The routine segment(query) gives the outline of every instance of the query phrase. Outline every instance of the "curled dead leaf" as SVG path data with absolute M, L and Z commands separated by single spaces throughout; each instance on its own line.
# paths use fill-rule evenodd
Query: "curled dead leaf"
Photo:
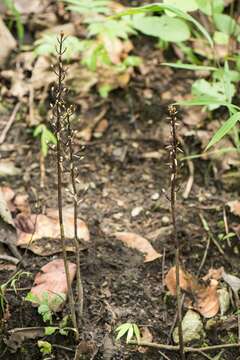
M 219 310 L 219 299 L 217 291 L 218 283 L 217 279 L 211 279 L 210 284 L 200 282 L 197 278 L 185 271 L 180 268 L 179 276 L 180 278 L 180 288 L 186 292 L 186 295 L 190 295 L 190 298 L 194 299 L 193 307 L 188 300 L 185 304 L 189 305 L 187 306 L 193 308 L 199 312 L 203 316 L 207 318 L 215 316 Z M 168 272 L 165 278 L 165 283 L 168 289 L 172 295 L 176 295 L 176 267 L 172 267 Z
M 157 252 L 152 246 L 149 241 L 141 236 L 134 233 L 128 232 L 118 232 L 114 234 L 114 235 L 117 239 L 121 241 L 127 246 L 131 248 L 139 250 L 139 251 L 145 255 L 144 260 L 144 262 L 148 262 L 153 261 L 162 256 L 162 255 Z

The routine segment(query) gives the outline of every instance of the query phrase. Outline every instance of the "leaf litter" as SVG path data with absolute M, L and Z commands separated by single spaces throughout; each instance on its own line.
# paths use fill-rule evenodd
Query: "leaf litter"
M 116 232 L 114 235 L 117 239 L 121 241 L 127 246 L 131 248 L 136 249 L 142 253 L 144 254 L 144 262 L 150 262 L 155 260 L 161 257 L 162 255 L 156 251 L 148 240 L 141 236 L 134 233 L 128 232 Z
M 15 195 L 14 191 L 8 187 L 0 187 L 0 215 L 6 223 L 13 225 L 16 229 L 17 233 L 16 245 L 20 247 L 27 248 L 36 254 L 42 256 L 47 256 L 61 252 L 60 237 L 60 229 L 58 217 L 58 210 L 50 208 L 46 210 L 45 214 L 33 214 L 31 211 L 27 194 L 19 194 Z M 65 230 L 66 244 L 67 242 L 66 251 L 75 251 L 74 240 L 74 214 L 72 208 L 63 208 L 63 221 Z M 90 241 L 90 234 L 87 226 L 83 220 L 77 219 L 78 233 L 78 239 L 86 242 Z

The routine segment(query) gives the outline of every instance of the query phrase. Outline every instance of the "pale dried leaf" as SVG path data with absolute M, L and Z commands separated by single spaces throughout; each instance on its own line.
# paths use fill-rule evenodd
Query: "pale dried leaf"
M 204 333 L 203 328 L 203 324 L 201 320 L 200 315 L 194 311 L 190 310 L 188 310 L 184 317 L 182 321 L 182 325 L 183 337 L 184 343 L 188 343 L 192 341 L 193 340 L 200 340 Z M 178 328 L 179 327 L 176 327 L 173 332 L 173 339 L 175 343 L 179 343 Z
M 1 160 L 0 163 L 0 177 L 13 176 L 15 176 L 21 174 L 21 170 L 19 168 L 15 167 L 14 163 L 10 161 L 6 160 Z
M 193 287 L 194 287 L 192 283 L 196 281 L 191 274 L 188 273 L 184 271 L 180 268 L 179 270 L 180 288 L 188 292 L 190 292 Z M 176 268 L 175 266 L 171 268 L 170 269 L 166 275 L 165 280 L 165 284 L 172 295 L 176 295 Z
M 68 287 L 66 279 L 66 274 L 63 259 L 55 259 L 42 267 L 40 272 L 36 276 L 34 282 L 35 286 L 31 289 L 31 293 L 38 297 L 39 300 L 44 299 L 44 294 L 48 293 L 48 298 L 50 301 L 58 295 L 61 296 L 64 294 L 67 296 L 68 292 Z M 68 262 L 70 280 L 71 284 L 76 274 L 76 266 L 74 263 Z M 53 309 L 52 307 L 52 311 L 58 311 L 60 305 L 58 302 Z
M 240 278 L 237 277 L 233 275 L 229 274 L 224 271 L 223 272 L 222 277 L 225 282 L 232 288 L 233 292 L 238 293 L 238 292 L 240 288 Z
M 196 302 L 194 306 L 194 307 L 200 314 L 206 318 L 209 318 L 214 316 L 218 313 L 220 305 L 219 303 L 219 299 L 217 291 L 218 281 L 214 279 L 210 280 L 210 285 L 206 287 L 201 287 L 195 292 Z
M 230 201 L 226 204 L 230 207 L 230 210 L 234 215 L 239 216 L 240 216 L 240 201 L 236 200 L 232 201 Z
M 31 222 L 35 225 L 35 231 L 32 233 L 27 233 L 20 230 L 18 232 L 17 246 L 27 247 L 31 250 L 38 255 L 45 256 L 51 255 L 57 253 L 61 251 L 60 234 L 60 229 L 58 217 L 58 210 L 54 209 L 48 209 L 46 215 L 40 214 L 39 215 L 33 214 L 30 217 Z M 69 251 L 74 251 L 75 247 L 73 241 L 68 239 L 74 239 L 74 218 L 72 209 L 65 208 L 63 211 L 64 226 L 66 241 L 66 249 Z M 78 237 L 86 242 L 90 240 L 90 236 L 88 228 L 86 224 L 82 220 L 78 219 Z
M 162 256 L 162 255 L 157 252 L 152 246 L 149 241 L 141 236 L 134 233 L 128 232 L 118 232 L 113 235 L 117 238 L 117 239 L 121 241 L 127 246 L 138 250 L 145 255 L 144 260 L 144 262 L 148 262 L 153 261 L 158 258 Z
M 13 217 L 12 219 L 11 211 L 10 213 L 8 202 L 10 192 L 4 191 L 4 188 L 0 188 L 0 215 L 3 220 L 7 223 L 13 226 L 14 226 Z
M 17 45 L 16 41 L 1 18 L 0 16 L 0 41 L 1 45 L 0 56 L 0 66 L 4 65 L 5 62 L 10 54 L 10 53 Z
M 222 288 L 222 289 L 217 290 L 218 296 L 219 297 L 220 311 L 221 315 L 224 315 L 228 310 L 230 306 L 230 296 L 228 290 L 226 288 Z
M 141 342 L 146 342 L 151 343 L 153 340 L 153 336 L 148 327 L 145 327 L 141 328 Z M 139 352 L 141 353 L 145 353 L 149 350 L 148 349 L 147 347 L 139 346 L 138 349 Z

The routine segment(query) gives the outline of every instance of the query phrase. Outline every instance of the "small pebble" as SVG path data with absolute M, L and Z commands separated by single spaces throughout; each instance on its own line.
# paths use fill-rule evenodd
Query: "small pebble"
M 131 212 L 131 216 L 134 218 L 138 216 L 143 210 L 143 207 L 139 206 L 140 207 L 135 207 Z
M 160 196 L 158 192 L 157 192 L 155 193 L 151 196 L 152 201 L 153 200 L 158 200 Z
M 169 217 L 167 216 L 163 216 L 161 220 L 162 224 L 165 225 L 169 225 L 170 221 Z

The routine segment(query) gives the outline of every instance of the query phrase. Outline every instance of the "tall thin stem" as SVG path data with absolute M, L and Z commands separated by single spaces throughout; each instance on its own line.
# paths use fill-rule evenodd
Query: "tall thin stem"
M 177 159 L 177 138 L 176 131 L 177 111 L 175 107 L 171 105 L 168 109 L 169 110 L 171 131 L 171 137 L 170 158 L 171 166 L 170 164 L 171 170 L 171 193 L 170 197 L 171 205 L 171 212 L 173 228 L 173 234 L 175 249 L 176 278 L 177 307 L 178 323 L 179 346 L 180 350 L 181 359 L 185 360 L 184 344 L 183 340 L 182 321 L 181 291 L 180 286 L 180 242 L 177 231 L 176 216 L 176 188 L 177 166 L 178 168 Z
M 66 50 L 63 48 L 64 36 L 62 32 L 58 40 L 59 46 L 57 49 L 58 57 L 57 68 L 55 72 L 57 74 L 58 80 L 56 91 L 56 95 L 55 102 L 53 108 L 53 115 L 56 121 L 56 127 L 57 149 L 57 174 L 58 182 L 57 186 L 58 196 L 58 207 L 60 230 L 60 234 L 64 264 L 68 289 L 69 303 L 70 304 L 71 316 L 74 328 L 76 329 L 76 336 L 78 340 L 79 335 L 76 317 L 74 300 L 70 277 L 69 267 L 68 265 L 66 248 L 63 215 L 62 187 L 63 160 L 63 153 L 62 148 L 61 133 L 63 129 L 64 125 L 62 122 L 63 118 L 63 112 L 64 106 L 63 95 L 64 87 L 63 83 L 66 73 L 63 67 L 62 56 Z
M 74 164 L 74 156 L 73 143 L 74 133 L 71 127 L 70 118 L 70 114 L 67 118 L 68 145 L 69 150 L 70 164 L 70 174 L 72 187 L 74 207 L 74 239 L 76 252 L 77 272 L 77 284 L 78 306 L 78 323 L 80 327 L 83 314 L 83 286 L 81 276 L 80 249 L 78 235 L 77 213 L 78 211 L 78 194 L 76 184 L 76 176 Z

